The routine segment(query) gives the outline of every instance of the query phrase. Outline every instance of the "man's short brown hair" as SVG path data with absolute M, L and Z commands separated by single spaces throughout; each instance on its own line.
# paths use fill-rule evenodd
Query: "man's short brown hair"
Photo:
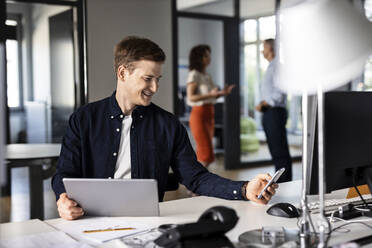
M 148 60 L 156 62 L 164 62 L 166 57 L 163 51 L 157 44 L 152 41 L 148 39 L 134 36 L 128 36 L 119 42 L 114 48 L 114 64 L 115 76 L 119 67 L 119 66 L 123 65 L 129 68 L 130 71 L 135 69 L 131 67 L 131 63 L 142 60 Z
M 276 51 L 275 46 L 275 39 L 269 38 L 271 39 L 265 39 L 264 42 L 265 43 L 269 45 L 271 47 L 271 51 L 275 54 L 275 49 Z

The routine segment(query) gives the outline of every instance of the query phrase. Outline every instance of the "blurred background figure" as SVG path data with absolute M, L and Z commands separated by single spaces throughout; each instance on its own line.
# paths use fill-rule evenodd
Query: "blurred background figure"
M 207 66 L 211 63 L 211 48 L 207 45 L 199 45 L 192 48 L 189 55 L 189 71 L 187 81 L 187 102 L 192 108 L 189 123 L 191 131 L 196 143 L 196 152 L 198 161 L 202 163 L 206 167 L 214 161 L 214 156 L 212 140 L 214 133 L 214 105 L 216 101 L 216 98 L 230 94 L 231 91 L 235 85 L 225 86 L 223 90 L 219 90 L 215 85 L 210 75 L 206 71 Z
M 261 102 L 256 106 L 256 110 L 263 113 L 262 122 L 271 156 L 276 169 L 285 168 L 286 170 L 280 178 L 278 182 L 292 181 L 292 162 L 288 146 L 286 126 L 287 118 L 287 112 L 286 108 L 287 98 L 286 94 L 282 93 L 274 84 L 276 67 L 275 50 L 275 39 L 265 39 L 262 52 L 265 59 L 269 61 L 269 64 L 263 81 L 261 87 Z

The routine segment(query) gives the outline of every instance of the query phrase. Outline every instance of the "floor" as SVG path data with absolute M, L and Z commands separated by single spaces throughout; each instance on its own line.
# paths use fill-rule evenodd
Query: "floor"
M 260 144 L 260 149 L 257 151 L 244 154 L 241 154 L 241 161 L 250 163 L 251 162 L 264 161 L 271 160 L 271 156 L 269 152 L 268 146 L 266 144 L 266 137 L 264 131 L 257 130 L 256 135 L 259 140 L 261 145 Z M 302 155 L 302 135 L 300 134 L 294 134 L 288 133 L 287 136 L 289 146 L 290 150 L 290 154 L 293 158 L 297 158 L 297 161 Z
M 0 197 L 0 223 L 9 222 L 14 222 L 27 220 L 30 218 L 29 211 L 28 172 L 26 168 L 14 168 L 12 171 L 12 197 Z M 234 180 L 249 180 L 259 173 L 274 173 L 274 165 L 269 165 L 260 166 L 252 164 L 249 168 L 231 170 L 224 170 L 224 159 L 223 155 L 216 155 L 216 161 L 209 166 L 210 171 L 221 176 Z M 51 180 L 49 179 L 44 181 L 44 193 L 45 215 L 45 219 L 58 218 L 58 213 L 56 208 L 55 197 L 51 187 Z M 166 193 L 164 199 L 165 201 L 190 197 L 189 193 L 185 187 L 181 185 L 177 191 L 171 191 Z M 301 179 L 302 168 L 300 162 L 293 163 L 293 174 L 294 180 Z M 260 150 L 254 155 L 256 159 L 265 156 L 265 157 L 269 156 L 267 146 L 262 143 Z M 297 152 L 298 148 L 291 146 L 291 154 L 293 149 Z

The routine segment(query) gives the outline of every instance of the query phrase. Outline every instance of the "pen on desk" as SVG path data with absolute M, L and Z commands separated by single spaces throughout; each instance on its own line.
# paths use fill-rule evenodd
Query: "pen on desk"
M 84 233 L 91 233 L 100 232 L 115 231 L 133 230 L 135 230 L 135 228 L 127 227 L 125 228 L 112 228 L 102 229 L 90 230 L 86 230 L 82 232 Z

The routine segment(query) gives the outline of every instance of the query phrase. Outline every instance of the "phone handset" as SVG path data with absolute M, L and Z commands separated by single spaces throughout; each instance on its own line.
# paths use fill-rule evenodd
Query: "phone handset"
M 282 168 L 277 171 L 276 172 L 272 178 L 265 186 L 258 196 L 257 198 L 260 199 L 263 197 L 263 193 L 267 190 L 268 187 L 272 185 L 272 184 L 277 182 L 281 175 L 284 173 L 285 169 L 286 168 Z
M 153 242 L 162 247 L 185 247 L 181 245 L 184 240 L 189 240 L 191 245 L 191 240 L 200 241 L 212 237 L 212 239 L 216 239 L 216 242 L 223 242 L 220 244 L 225 244 L 226 240 L 224 234 L 232 229 L 236 224 L 239 218 L 236 213 L 234 209 L 223 206 L 216 206 L 206 210 L 200 217 L 197 222 L 184 224 L 174 225 L 170 228 L 158 238 Z M 215 246 L 190 246 L 191 247 L 217 247 Z M 220 247 L 234 247 L 232 246 L 217 246 Z M 217 241 L 220 236 L 221 240 Z

